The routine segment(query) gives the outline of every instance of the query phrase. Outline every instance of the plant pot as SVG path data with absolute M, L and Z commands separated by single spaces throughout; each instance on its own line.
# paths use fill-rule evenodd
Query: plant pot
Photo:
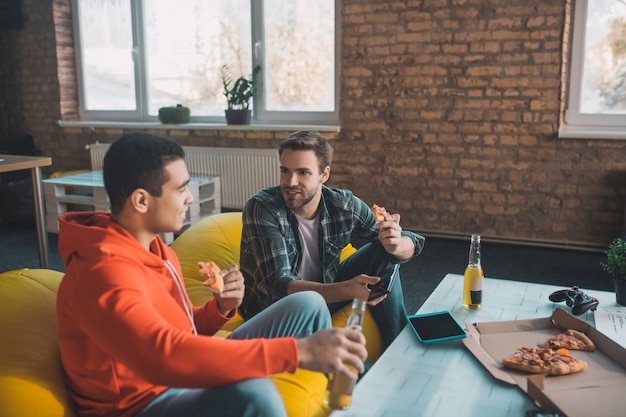
M 246 125 L 250 124 L 252 111 L 248 109 L 226 109 L 225 113 L 227 124 L 232 125 Z
M 616 296 L 616 302 L 621 305 L 626 306 L 626 280 L 616 279 L 614 279 L 614 284 Z

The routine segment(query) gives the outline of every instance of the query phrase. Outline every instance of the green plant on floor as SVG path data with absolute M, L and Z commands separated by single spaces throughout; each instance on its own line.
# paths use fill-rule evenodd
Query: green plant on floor
M 248 78 L 241 76 L 233 82 L 230 70 L 226 64 L 221 67 L 221 75 L 224 91 L 223 93 L 227 100 L 228 105 L 228 109 L 249 109 L 250 102 L 257 90 L 258 74 L 262 68 L 258 65 L 256 66 Z
M 601 263 L 602 268 L 609 273 L 616 279 L 626 281 L 626 241 L 622 238 L 617 238 L 610 244 L 606 254 L 607 257 L 606 261 Z

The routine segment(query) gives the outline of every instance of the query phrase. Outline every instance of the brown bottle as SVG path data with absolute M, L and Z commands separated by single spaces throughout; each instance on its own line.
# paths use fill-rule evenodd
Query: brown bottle
M 328 386 L 326 393 L 324 402 L 330 409 L 337 410 L 344 410 L 350 408 L 352 401 L 352 393 L 356 379 L 357 370 L 351 367 L 355 375 L 355 378 L 350 378 L 340 373 L 335 373 L 330 375 Z M 366 301 L 354 298 L 352 305 L 352 310 L 346 324 L 346 328 L 362 330 Z

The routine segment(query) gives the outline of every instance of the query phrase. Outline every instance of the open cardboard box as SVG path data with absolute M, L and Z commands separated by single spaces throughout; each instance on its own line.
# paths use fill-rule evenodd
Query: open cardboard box
M 569 417 L 588 417 L 592 416 L 613 417 L 626 417 L 626 349 L 609 338 L 587 323 L 559 308 L 549 317 L 526 320 L 474 323 L 467 323 L 468 336 L 462 342 L 493 376 L 500 381 L 516 385 L 525 392 L 543 409 L 550 412 L 559 412 Z M 568 329 L 583 331 L 596 345 L 595 352 L 572 351 L 572 356 L 588 363 L 587 369 L 575 374 L 560 376 L 549 376 L 541 374 L 530 374 L 502 367 L 500 363 L 503 358 L 511 356 L 519 346 L 533 347 L 545 344 L 548 339 Z

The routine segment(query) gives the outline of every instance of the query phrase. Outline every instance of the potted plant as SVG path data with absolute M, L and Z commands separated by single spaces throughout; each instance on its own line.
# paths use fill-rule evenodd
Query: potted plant
M 162 124 L 178 124 L 189 123 L 190 119 L 190 111 L 189 107 L 178 104 L 175 106 L 168 106 L 162 107 L 158 109 L 158 117 Z
M 610 244 L 606 254 L 607 258 L 606 261 L 601 263 L 603 269 L 610 273 L 613 277 L 616 295 L 616 302 L 621 305 L 626 305 L 626 241 L 622 238 L 617 238 Z
M 251 112 L 249 108 L 250 102 L 257 90 L 258 74 L 262 68 L 257 64 L 248 78 L 241 76 L 233 82 L 230 70 L 227 65 L 223 65 L 221 69 L 221 75 L 224 91 L 223 93 L 227 100 L 228 107 L 225 112 L 227 124 L 250 124 Z

